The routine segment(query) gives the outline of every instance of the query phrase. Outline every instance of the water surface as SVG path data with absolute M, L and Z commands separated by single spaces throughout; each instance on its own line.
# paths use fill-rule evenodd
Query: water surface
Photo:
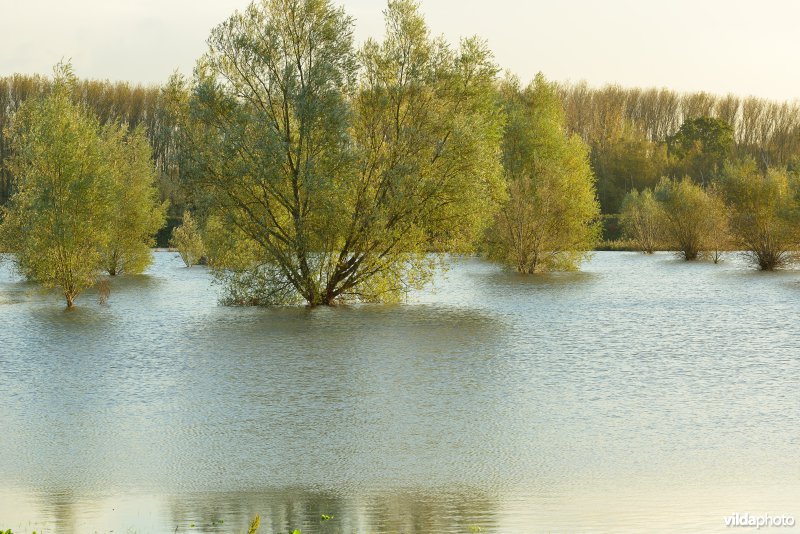
M 450 270 L 408 304 L 327 309 L 242 309 L 217 306 L 217 292 L 204 268 L 185 269 L 176 254 L 158 253 L 147 275 L 114 280 L 108 305 L 98 305 L 96 293 L 82 294 L 76 311 L 65 313 L 58 297 L 18 280 L 5 262 L 0 272 L 0 527 L 20 532 L 241 532 L 254 514 L 262 514 L 262 532 L 346 533 L 430 532 L 725 531 L 723 517 L 734 512 L 792 514 L 800 521 L 800 336 L 796 325 L 800 303 L 800 273 L 757 273 L 733 258 L 720 265 L 680 262 L 671 254 L 597 253 L 582 272 L 524 278 L 475 259 L 451 259 Z

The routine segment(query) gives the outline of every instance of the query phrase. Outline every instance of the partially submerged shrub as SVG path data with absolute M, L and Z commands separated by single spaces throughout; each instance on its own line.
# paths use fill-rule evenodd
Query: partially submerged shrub
M 723 200 L 692 181 L 688 176 L 681 180 L 662 179 L 655 191 L 655 196 L 662 208 L 663 231 L 670 248 L 675 250 L 686 260 L 696 260 L 704 251 L 714 251 L 712 255 L 716 262 L 719 259 L 727 225 L 727 220 Z
M 57 66 L 53 88 L 51 93 L 27 100 L 17 112 L 10 130 L 14 152 L 10 164 L 15 177 L 15 191 L 8 204 L 2 208 L 0 235 L 4 250 L 14 254 L 14 261 L 19 272 L 27 279 L 49 288 L 58 288 L 62 291 L 68 308 L 72 308 L 77 297 L 83 290 L 94 285 L 99 277 L 103 256 L 111 240 L 111 228 L 115 206 L 113 170 L 108 162 L 108 147 L 113 144 L 102 138 L 98 118 L 72 101 L 70 93 L 76 82 L 69 64 Z
M 489 258 L 502 262 L 525 274 L 553 271 L 575 270 L 597 243 L 599 235 L 599 205 L 596 198 L 595 179 L 590 166 L 587 145 L 577 136 L 567 135 L 561 103 L 554 86 L 538 75 L 533 83 L 523 90 L 513 78 L 501 87 L 507 120 L 502 146 L 505 178 L 508 190 L 508 199 L 504 202 L 487 234 L 487 250 Z
M 634 190 L 628 193 L 623 201 L 620 223 L 625 237 L 634 244 L 637 250 L 647 254 L 653 254 L 660 243 L 662 234 L 661 227 L 663 220 L 662 211 L 651 190 L 647 188 L 641 192 Z
M 111 291 L 111 285 L 109 279 L 104 278 L 99 280 L 97 285 L 98 295 L 98 303 L 102 305 L 107 304 Z
M 170 247 L 175 248 L 179 253 L 186 266 L 190 267 L 199 263 L 205 252 L 203 240 L 195 221 L 190 212 L 184 212 L 182 225 L 173 229 L 171 238 L 169 243 Z
M 769 169 L 762 173 L 751 159 L 736 165 L 728 165 L 725 169 L 723 180 L 723 187 L 731 208 L 731 228 L 735 242 L 745 253 L 747 259 L 761 270 L 772 270 L 784 267 L 796 260 L 800 243 L 800 205 L 797 198 L 799 190 L 797 180 L 792 178 L 783 170 Z

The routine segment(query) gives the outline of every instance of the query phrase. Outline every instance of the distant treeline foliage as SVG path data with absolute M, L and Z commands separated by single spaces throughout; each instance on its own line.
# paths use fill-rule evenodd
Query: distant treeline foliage
M 778 102 L 753 97 L 719 96 L 706 93 L 681 93 L 665 89 L 624 88 L 614 85 L 596 89 L 582 83 L 558 86 L 568 131 L 578 134 L 590 147 L 591 165 L 597 179 L 598 195 L 604 215 L 620 212 L 622 199 L 629 190 L 655 187 L 662 176 L 682 177 L 686 172 L 676 154 L 670 152 L 669 141 L 686 121 L 707 117 L 716 118 L 732 127 L 732 157 L 752 157 L 763 171 L 768 167 L 794 170 L 800 163 L 800 107 L 796 103 Z M 170 107 L 167 87 L 82 79 L 77 85 L 75 99 L 89 107 L 102 123 L 120 122 L 133 129 L 140 125 L 145 127 L 159 174 L 160 199 L 170 201 L 170 226 L 159 235 L 159 244 L 165 247 L 170 231 L 187 206 L 188 200 L 180 187 L 180 150 L 176 118 Z M 7 163 L 11 149 L 6 130 L 11 118 L 25 99 L 51 90 L 51 80 L 46 76 L 16 74 L 0 78 L 0 204 L 4 204 L 10 196 L 13 181 Z
M 622 88 L 616 84 L 597 89 L 582 83 L 561 85 L 559 89 L 565 112 L 567 128 L 580 136 L 590 145 L 592 167 L 596 175 L 599 199 L 604 214 L 619 213 L 624 195 L 631 189 L 655 188 L 662 176 L 680 178 L 688 174 L 698 182 L 705 180 L 693 174 L 671 141 L 684 124 L 694 120 L 714 118 L 730 127 L 731 141 L 730 159 L 752 158 L 763 172 L 769 167 L 793 171 L 800 161 L 800 107 L 797 103 L 777 102 L 754 97 L 720 96 L 704 93 L 681 93 L 665 89 Z

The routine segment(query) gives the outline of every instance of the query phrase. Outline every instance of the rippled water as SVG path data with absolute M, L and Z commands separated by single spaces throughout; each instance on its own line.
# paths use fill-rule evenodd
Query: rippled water
M 262 514 L 262 533 L 302 528 L 303 533 L 441 532 L 725 531 L 723 517 L 734 512 L 793 514 L 800 522 L 800 334 L 800 273 L 757 274 L 733 258 L 721 265 L 681 262 L 666 254 L 597 253 L 582 273 L 523 278 L 474 259 L 452 260 L 450 271 L 408 305 L 318 309 L 243 309 L 219 307 L 208 273 L 202 268 L 185 269 L 175 254 L 159 252 L 147 276 L 115 279 L 108 305 L 97 304 L 97 294 L 83 294 L 76 312 L 64 312 L 58 296 L 40 292 L 0 266 L 0 527 L 20 532 L 241 532 L 254 514 Z

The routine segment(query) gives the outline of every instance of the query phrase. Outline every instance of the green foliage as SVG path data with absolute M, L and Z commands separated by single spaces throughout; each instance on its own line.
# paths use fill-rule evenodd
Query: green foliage
M 179 215 L 186 207 L 188 191 L 182 186 L 183 165 L 188 154 L 181 144 L 181 129 L 178 116 L 172 112 L 171 105 L 175 96 L 174 89 L 178 89 L 184 93 L 181 98 L 188 98 L 188 89 L 184 86 L 169 84 L 163 87 L 152 85 L 145 86 L 122 82 L 75 79 L 69 90 L 72 101 L 90 112 L 103 125 L 121 124 L 131 131 L 141 127 L 152 149 L 152 158 L 157 171 L 157 180 L 161 200 L 170 200 L 170 216 Z M 7 77 L 0 77 L 0 205 L 4 205 L 15 189 L 14 178 L 10 168 L 10 161 L 13 151 L 10 138 L 9 123 L 24 102 L 51 93 L 55 83 L 45 76 L 15 74 Z M 165 247 L 168 236 L 164 235 L 161 245 Z
M 662 210 L 650 189 L 646 189 L 641 192 L 634 190 L 628 193 L 623 201 L 620 222 L 623 231 L 623 235 L 633 243 L 637 249 L 646 254 L 653 254 L 662 240 L 661 226 L 663 219 Z
M 205 248 L 201 234 L 191 213 L 187 211 L 183 215 L 183 220 L 182 225 L 173 229 L 171 238 L 169 243 L 171 247 L 177 249 L 186 266 L 189 267 L 198 264 L 205 253 Z
M 258 531 L 260 527 L 260 515 L 256 515 L 251 522 L 248 529 L 248 534 L 256 534 Z
M 53 92 L 48 95 L 26 101 L 17 114 L 12 129 L 14 155 L 11 164 L 16 180 L 16 192 L 3 212 L 2 239 L 6 249 L 14 254 L 17 267 L 24 276 L 47 287 L 59 287 L 63 293 L 68 307 L 72 307 L 76 296 L 84 289 L 94 284 L 99 274 L 101 263 L 111 241 L 110 229 L 114 220 L 113 203 L 115 188 L 112 168 L 107 160 L 104 140 L 100 137 L 98 120 L 70 100 L 70 89 L 75 80 L 69 65 L 57 66 Z
M 431 278 L 436 261 L 427 254 L 433 250 L 468 251 L 484 228 L 502 191 L 497 155 L 502 123 L 492 94 L 496 68 L 484 44 L 475 39 L 464 40 L 456 51 L 440 39 L 432 39 L 416 5 L 409 1 L 391 1 L 386 11 L 387 35 L 381 44 L 370 39 L 359 53 L 353 47 L 352 20 L 326 0 L 262 0 L 235 15 L 211 32 L 208 53 L 199 61 L 191 107 L 192 127 L 188 128 L 196 155 L 195 186 L 211 199 L 207 242 L 212 265 L 226 284 L 231 301 L 246 304 L 274 304 L 302 300 L 311 305 L 329 305 L 344 301 L 396 301 Z
M 523 91 L 516 80 L 505 81 L 501 87 L 501 94 L 507 116 L 507 122 L 503 144 L 503 163 L 509 195 L 488 234 L 488 257 L 512 266 L 522 273 L 575 269 L 597 241 L 599 232 L 599 206 L 596 198 L 593 175 L 589 164 L 587 146 L 576 136 L 565 135 L 561 105 L 554 87 L 540 75 Z
M 724 246 L 721 242 L 726 234 L 727 218 L 723 200 L 695 183 L 687 176 L 680 180 L 662 179 L 655 191 L 655 198 L 661 203 L 665 238 L 669 246 L 678 251 L 685 260 L 696 260 L 703 251 L 710 251 L 715 261 L 719 261 L 719 253 Z
M 165 223 L 167 203 L 159 203 L 155 168 L 152 163 L 151 150 L 143 129 L 139 127 L 130 132 L 119 125 L 107 125 L 103 131 L 104 153 L 114 180 L 113 218 L 110 228 L 110 241 L 103 258 L 104 269 L 112 276 L 120 274 L 140 274 L 152 261 L 151 247 L 155 245 L 154 235 Z
M 153 236 L 163 224 L 166 206 L 158 204 L 150 146 L 141 127 L 130 131 L 120 125 L 108 124 L 102 129 L 96 116 L 73 101 L 76 81 L 68 64 L 58 66 L 51 91 L 37 98 L 26 100 L 17 113 L 11 130 L 14 154 L 10 164 L 15 176 L 16 191 L 3 213 L 2 238 L 6 249 L 14 254 L 17 267 L 24 276 L 45 286 L 61 288 L 69 308 L 82 290 L 93 285 L 103 269 L 110 274 L 141 273 L 150 262 Z
M 677 174 L 690 176 L 699 183 L 707 184 L 715 177 L 732 154 L 734 145 L 733 129 L 729 124 L 719 118 L 705 117 L 700 117 L 685 121 L 676 133 L 668 138 L 669 154 L 676 159 L 676 168 Z
M 619 138 L 607 140 L 602 147 L 596 146 L 591 154 L 592 167 L 597 178 L 598 197 L 603 213 L 619 213 L 624 198 L 628 191 L 635 189 L 640 191 L 647 188 L 654 188 L 667 169 L 668 163 L 666 145 L 651 142 L 637 134 L 631 126 L 624 129 Z
M 750 261 L 762 270 L 772 270 L 786 266 L 797 259 L 797 252 L 800 248 L 800 205 L 798 198 L 800 187 L 796 178 L 791 178 L 784 170 L 770 169 L 765 173 L 760 172 L 753 159 L 739 163 L 727 165 L 724 170 L 722 186 L 732 211 L 731 222 L 732 233 L 738 246 L 742 248 Z
M 740 98 L 734 95 L 718 96 L 701 92 L 684 94 L 666 89 L 608 86 L 592 89 L 584 82 L 559 86 L 559 92 L 565 107 L 568 130 L 578 134 L 591 146 L 592 162 L 603 212 L 607 214 L 617 213 L 622 197 L 631 189 L 653 188 L 661 176 L 668 175 L 679 179 L 688 174 L 699 183 L 711 184 L 721 170 L 726 158 L 754 157 L 761 168 L 790 166 L 800 152 L 800 136 L 796 135 L 800 121 L 800 104 L 785 102 L 774 102 L 753 97 Z M 728 130 L 727 126 L 710 124 L 708 128 L 701 126 L 710 116 L 731 127 L 732 140 L 731 151 L 718 159 L 713 154 L 715 144 L 724 154 L 727 135 L 718 136 L 702 141 L 700 131 Z M 695 128 L 686 127 L 684 132 L 691 134 L 673 140 L 671 163 L 665 160 L 664 147 L 684 122 L 694 121 Z M 701 142 L 681 142 L 687 138 Z M 706 147 L 713 148 L 710 152 L 703 152 Z
M 565 106 L 568 131 L 578 134 L 591 148 L 591 162 L 597 181 L 598 196 L 604 214 L 618 213 L 625 193 L 631 189 L 654 188 L 661 176 L 668 175 L 679 178 L 689 173 L 698 182 L 713 182 L 713 176 L 694 168 L 694 164 L 703 162 L 692 157 L 685 159 L 673 155 L 671 169 L 666 158 L 666 141 L 677 132 L 683 121 L 711 116 L 732 126 L 734 140 L 733 155 L 738 158 L 748 156 L 755 158 L 762 171 L 769 167 L 796 167 L 800 152 L 800 107 L 797 103 L 775 102 L 752 97 L 740 98 L 734 95 L 718 96 L 700 92 L 683 94 L 665 89 L 624 88 L 614 85 L 591 89 L 584 83 L 559 86 L 559 95 Z M 77 79 L 71 92 L 72 100 L 92 111 L 102 124 L 122 123 L 131 129 L 144 125 L 158 173 L 160 199 L 169 201 L 169 219 L 177 219 L 188 206 L 203 215 L 208 202 L 205 191 L 187 187 L 187 176 L 196 170 L 191 146 L 185 142 L 189 104 L 189 86 L 179 75 L 173 75 L 164 86 L 144 86 L 127 83 Z M 0 205 L 6 203 L 14 188 L 10 159 L 13 151 L 7 131 L 12 118 L 24 101 L 52 91 L 52 81 L 42 75 L 15 75 L 0 77 Z M 169 237 L 168 232 L 159 233 L 159 244 L 164 247 Z
M 176 217 L 182 214 L 190 203 L 196 205 L 200 199 L 187 187 L 186 175 L 191 167 L 191 153 L 185 141 L 185 130 L 190 124 L 188 117 L 189 88 L 187 80 L 176 72 L 171 75 L 166 84 L 160 87 L 154 114 L 158 120 L 148 125 L 147 134 L 153 149 L 153 158 L 160 170 L 158 184 L 160 198 L 169 202 L 170 215 Z
M 718 184 L 713 184 L 706 189 L 710 201 L 706 207 L 708 215 L 708 219 L 706 249 L 703 254 L 707 258 L 711 260 L 715 263 L 719 263 L 724 252 L 730 251 L 734 246 L 734 242 L 731 230 L 731 211 L 725 200 L 724 194 Z

